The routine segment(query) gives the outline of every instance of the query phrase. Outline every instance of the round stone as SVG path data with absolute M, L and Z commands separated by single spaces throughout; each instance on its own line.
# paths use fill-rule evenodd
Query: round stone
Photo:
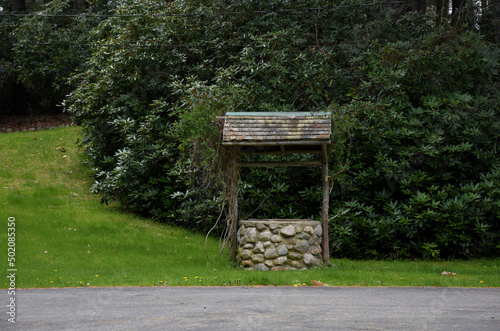
M 314 232 L 313 228 L 310 226 L 306 226 L 303 231 L 304 232 L 310 235 L 312 235 Z
M 276 224 L 270 224 L 269 227 L 271 230 L 276 230 L 278 227 L 278 225 Z
M 283 240 L 279 235 L 274 235 L 271 237 L 271 241 L 275 243 L 280 242 Z
M 309 240 L 309 245 L 313 246 L 314 245 L 318 245 L 320 244 L 322 240 L 320 236 L 319 238 L 316 234 L 313 234 Z
M 243 250 L 240 254 L 240 257 L 244 260 L 249 259 L 252 255 L 252 251 L 250 250 L 245 250 L 247 249 Z
M 294 252 L 290 252 L 288 255 L 288 258 L 291 260 L 300 260 L 302 257 L 302 255 L 298 253 Z
M 241 243 L 241 238 L 242 240 L 240 233 L 240 229 L 238 229 L 236 237 L 237 238 L 237 242 L 240 243 Z
M 292 267 L 301 269 L 305 267 L 300 261 L 292 261 L 291 264 Z
M 246 241 L 247 242 L 256 242 L 257 240 L 257 229 L 252 227 L 253 228 L 249 228 L 245 229 L 244 234 L 244 238 Z
M 259 241 L 266 242 L 264 241 L 269 241 L 271 238 L 271 232 L 269 231 L 263 231 L 265 232 L 261 232 L 258 237 Z
M 261 263 L 265 261 L 265 259 L 263 254 L 254 254 L 252 257 L 252 261 L 255 263 Z
M 304 232 L 302 232 L 298 234 L 297 237 L 297 238 L 301 239 L 308 240 L 310 239 L 310 235 Z
M 251 267 L 253 266 L 253 262 L 250 260 L 246 260 L 242 261 L 241 265 L 244 267 Z
M 279 266 L 280 266 L 287 262 L 287 258 L 284 256 L 282 256 L 280 257 L 275 260 L 274 261 L 274 265 Z
M 318 261 L 313 255 L 308 253 L 304 255 L 304 262 L 307 266 L 311 267 L 312 266 L 318 265 Z
M 274 248 L 270 248 L 265 251 L 264 256 L 267 259 L 273 259 L 278 257 L 278 255 L 275 249 Z
M 280 256 L 284 256 L 288 254 L 288 250 L 286 246 L 284 245 L 283 245 L 278 248 L 278 255 Z
M 315 227 L 314 232 L 318 237 L 321 237 L 322 235 L 322 227 L 323 226 L 319 225 Z
M 256 226 L 257 230 L 262 231 L 263 231 L 267 228 L 265 224 L 260 222 L 256 224 Z
M 301 253 L 305 253 L 308 252 L 309 248 L 309 245 L 307 241 L 305 240 L 299 240 L 295 246 L 294 245 L 294 250 Z
M 270 268 L 274 266 L 273 262 L 270 260 L 266 260 L 264 263 L 264 265 Z
M 264 253 L 265 249 L 264 250 L 264 246 L 262 242 L 258 242 L 255 246 L 255 248 L 253 250 L 254 253 Z
M 293 225 L 289 225 L 284 227 L 280 230 L 280 234 L 285 237 L 291 237 L 295 235 L 296 234 L 295 227 Z
M 322 250 L 320 246 L 311 246 L 310 251 L 311 254 L 316 255 L 322 253 Z
M 267 266 L 262 263 L 258 263 L 260 264 L 255 265 L 253 269 L 256 270 L 267 271 L 270 269 Z

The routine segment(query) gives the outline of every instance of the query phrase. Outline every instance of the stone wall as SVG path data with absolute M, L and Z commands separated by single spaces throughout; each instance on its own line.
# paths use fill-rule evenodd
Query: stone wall
M 240 220 L 237 234 L 237 238 L 239 247 L 237 257 L 237 261 L 241 267 L 250 270 L 286 270 L 305 269 L 322 264 L 322 251 L 321 247 L 322 229 L 320 221 L 300 220 Z

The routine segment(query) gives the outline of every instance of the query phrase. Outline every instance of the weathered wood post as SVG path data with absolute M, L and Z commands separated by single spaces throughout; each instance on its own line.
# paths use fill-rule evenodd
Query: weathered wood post
M 230 213 L 230 238 L 231 242 L 230 249 L 230 257 L 232 261 L 236 261 L 237 247 L 237 240 L 238 218 L 238 175 L 239 171 L 238 160 L 238 146 L 234 145 L 233 148 L 233 157 L 231 173 L 231 184 L 230 192 L 231 194 L 229 207 Z
M 323 260 L 326 265 L 330 267 L 329 252 L 329 232 L 328 228 L 329 216 L 329 184 L 328 161 L 328 151 L 326 145 L 322 145 L 322 179 L 323 183 L 322 204 L 322 250 Z

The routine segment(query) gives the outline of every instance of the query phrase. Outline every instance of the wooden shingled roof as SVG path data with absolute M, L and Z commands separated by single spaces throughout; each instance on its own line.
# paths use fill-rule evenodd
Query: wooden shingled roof
M 298 145 L 323 145 L 330 144 L 331 132 L 331 118 L 330 113 L 324 112 L 319 113 L 303 112 L 243 112 L 239 113 L 229 112 L 224 117 L 223 138 L 222 145 L 285 145 L 289 144 Z

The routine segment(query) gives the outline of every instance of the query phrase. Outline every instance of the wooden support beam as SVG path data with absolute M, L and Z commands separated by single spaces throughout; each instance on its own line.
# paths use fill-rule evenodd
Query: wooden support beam
M 232 168 L 233 173 L 231 185 L 231 190 L 232 196 L 230 197 L 229 206 L 230 220 L 231 220 L 229 233 L 230 237 L 230 257 L 232 261 L 236 261 L 237 250 L 238 246 L 237 240 L 238 218 L 238 175 L 239 171 L 238 160 L 238 147 L 234 145 L 233 150 L 233 170 Z
M 288 149 L 284 151 L 279 150 L 269 151 L 240 151 L 240 155 L 278 155 L 299 154 L 319 154 L 323 153 L 319 150 L 298 150 Z
M 301 161 L 279 162 L 267 162 L 261 161 L 263 162 L 239 162 L 238 165 L 240 167 L 297 167 L 318 166 L 322 166 L 322 161 Z
M 322 209 L 322 250 L 323 260 L 326 265 L 330 267 L 329 252 L 329 232 L 328 228 L 329 214 L 329 184 L 328 161 L 328 153 L 327 146 L 322 145 L 322 178 L 323 186 Z

